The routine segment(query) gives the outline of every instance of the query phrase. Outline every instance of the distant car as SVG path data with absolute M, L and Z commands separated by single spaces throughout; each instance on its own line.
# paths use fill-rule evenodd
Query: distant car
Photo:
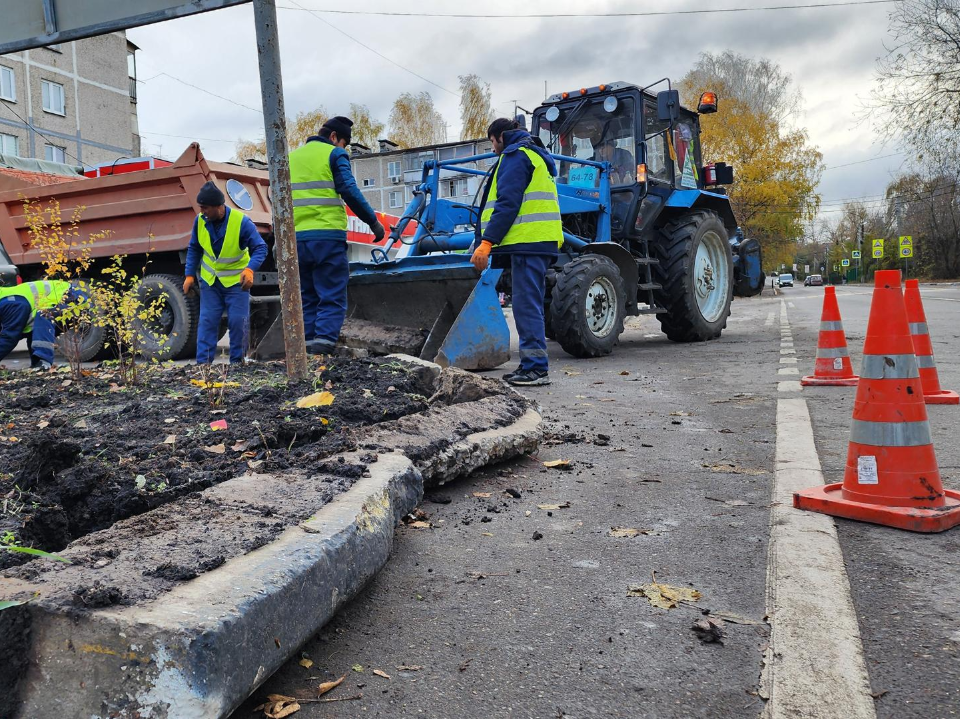
M 794 277 L 790 274 L 782 274 L 779 276 L 778 285 L 781 287 L 793 287 L 794 281 Z
M 2 245 L 0 243 L 0 287 L 11 286 L 17 285 L 19 272 L 17 267 L 13 264 Z
M 822 276 L 818 274 L 809 275 L 805 278 L 804 282 L 804 286 L 823 286 L 823 281 Z

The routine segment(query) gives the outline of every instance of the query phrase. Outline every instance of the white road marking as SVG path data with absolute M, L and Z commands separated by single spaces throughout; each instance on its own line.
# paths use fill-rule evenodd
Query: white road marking
M 781 348 L 780 350 L 780 354 L 783 355 L 792 354 L 796 354 L 796 353 L 795 349 L 789 348 Z
M 783 357 L 781 357 L 779 361 L 781 365 L 782 364 L 795 364 L 798 362 L 797 358 Z
M 781 348 L 785 347 L 790 348 L 788 347 L 793 347 L 794 344 L 792 340 L 788 340 L 790 341 L 781 341 Z
M 763 695 L 768 701 L 763 716 L 775 718 L 822 717 L 853 718 L 876 718 L 855 610 L 833 519 L 825 515 L 793 509 L 792 502 L 796 491 L 824 483 L 807 404 L 803 398 L 779 398 L 777 405 L 776 461 L 771 509 L 767 573 L 767 614 L 771 622 L 771 639 L 764 654 Z M 797 380 L 778 381 L 778 392 L 799 392 L 801 388 Z M 796 368 L 779 368 L 778 375 L 789 369 L 796 373 Z
M 784 367 L 778 369 L 778 374 L 783 375 L 799 375 L 799 372 L 797 368 L 789 367 Z
M 775 317 L 775 312 L 769 312 L 765 321 L 765 326 L 769 326 L 773 325 Z

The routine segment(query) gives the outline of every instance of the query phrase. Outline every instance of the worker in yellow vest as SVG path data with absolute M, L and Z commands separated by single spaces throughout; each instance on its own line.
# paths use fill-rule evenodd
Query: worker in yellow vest
M 0 288 L 0 360 L 4 359 L 23 338 L 27 339 L 32 368 L 46 370 L 51 368 L 54 360 L 55 328 L 54 322 L 59 308 L 65 307 L 84 295 L 65 281 L 46 280 L 25 283 L 11 287 Z
M 521 386 L 549 384 L 544 315 L 546 272 L 554 261 L 563 242 L 563 232 L 555 178 L 557 171 L 553 159 L 533 137 L 515 121 L 500 117 L 491 124 L 487 134 L 499 158 L 482 196 L 480 222 L 477 228 L 477 246 L 471 260 L 480 273 L 487 267 L 492 253 L 508 262 L 511 269 L 513 313 L 519 338 L 520 362 L 518 369 L 502 377 L 510 384 Z
M 195 220 L 187 251 L 185 277 L 183 290 L 188 295 L 196 284 L 200 292 L 200 309 L 197 336 L 196 364 L 209 364 L 213 362 L 219 335 L 220 320 L 226 310 L 228 321 L 231 363 L 242 363 L 245 358 L 249 337 L 250 291 L 254 281 L 254 273 L 266 259 L 268 248 L 252 221 L 238 210 L 225 207 L 225 194 L 211 180 L 202 186 L 197 197 L 200 213 Z M 195 281 L 199 272 L 200 282 Z
M 305 332 L 308 353 L 327 354 L 334 350 L 347 312 L 347 287 L 349 275 L 347 248 L 347 217 L 344 204 L 348 205 L 357 217 L 369 226 L 377 243 L 383 239 L 385 231 L 375 212 L 363 197 L 352 174 L 349 156 L 345 149 L 350 144 L 353 122 L 346 117 L 336 116 L 326 121 L 316 136 L 311 136 L 305 144 L 290 153 L 289 161 Z

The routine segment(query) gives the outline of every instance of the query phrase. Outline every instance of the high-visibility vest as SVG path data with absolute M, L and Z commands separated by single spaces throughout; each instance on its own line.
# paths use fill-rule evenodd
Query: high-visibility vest
M 198 241 L 203 251 L 200 270 L 201 277 L 211 287 L 218 278 L 226 288 L 240 283 L 240 275 L 250 262 L 249 250 L 240 248 L 240 232 L 241 224 L 245 216 L 240 211 L 229 209 L 226 229 L 222 247 L 218 257 L 213 253 L 211 238 L 202 214 L 197 217 L 197 233 Z
M 519 151 L 525 153 L 533 165 L 534 171 L 529 184 L 525 191 L 519 211 L 510 229 L 500 243 L 500 246 L 553 241 L 560 247 L 563 243 L 563 232 L 556 184 L 543 159 L 536 151 L 520 146 Z M 481 233 L 483 233 L 494 211 L 497 198 L 497 179 L 502 159 L 501 155 L 491 182 L 486 204 L 481 215 Z
M 295 231 L 316 230 L 347 231 L 347 216 L 343 201 L 336 192 L 333 172 L 331 164 L 331 156 L 335 146 L 329 143 L 318 141 L 311 141 L 291 152 L 289 158 Z
M 24 297 L 30 303 L 31 315 L 24 332 L 32 331 L 33 322 L 37 312 L 55 307 L 61 303 L 71 287 L 68 281 L 52 280 L 46 280 L 24 283 L 10 288 L 0 288 L 0 300 L 10 297 L 17 296 Z

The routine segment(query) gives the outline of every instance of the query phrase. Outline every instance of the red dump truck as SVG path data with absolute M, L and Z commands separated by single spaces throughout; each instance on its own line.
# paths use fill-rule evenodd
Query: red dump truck
M 146 268 L 141 290 L 150 297 L 166 296 L 160 319 L 145 330 L 145 347 L 159 358 L 182 358 L 194 355 L 200 301 L 195 292 L 186 297 L 181 290 L 185 257 L 193 222 L 200 209 L 195 199 L 200 188 L 206 181 L 214 181 L 226 195 L 228 207 L 242 210 L 254 222 L 271 249 L 269 257 L 255 277 L 251 315 L 251 343 L 254 347 L 276 315 L 278 280 L 274 259 L 268 172 L 233 164 L 206 161 L 197 143 L 192 144 L 170 166 L 84 178 L 42 186 L 28 185 L 0 192 L 0 241 L 25 282 L 42 276 L 41 255 L 32 247 L 23 207 L 24 197 L 45 207 L 52 198 L 60 202 L 62 217 L 68 220 L 77 206 L 84 206 L 80 223 L 81 241 L 88 241 L 90 235 L 105 231 L 109 234 L 92 242 L 93 275 L 97 274 L 97 265 L 116 255 L 125 255 L 126 270 L 136 275 Z M 103 331 L 94 327 L 86 335 L 80 352 L 84 360 L 103 355 Z M 373 236 L 353 218 L 348 240 L 373 245 Z M 386 215 L 382 221 L 386 227 L 398 220 Z

